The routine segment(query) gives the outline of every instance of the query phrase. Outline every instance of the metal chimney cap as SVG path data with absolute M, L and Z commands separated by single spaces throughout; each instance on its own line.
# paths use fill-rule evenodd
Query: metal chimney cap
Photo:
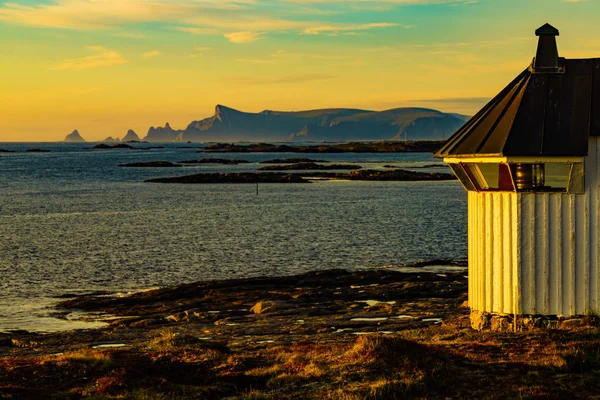
M 554 27 L 548 23 L 546 23 L 535 31 L 536 36 L 559 36 L 559 30 Z

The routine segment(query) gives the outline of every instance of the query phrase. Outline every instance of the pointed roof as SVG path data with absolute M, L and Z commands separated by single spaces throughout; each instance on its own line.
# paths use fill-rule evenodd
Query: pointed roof
M 548 23 L 546 23 L 535 31 L 536 36 L 541 36 L 545 35 L 552 36 L 559 36 L 559 32 L 557 28 L 554 27 Z
M 557 58 L 558 69 L 534 69 L 535 61 L 517 77 L 445 143 L 436 153 L 436 157 L 515 156 L 579 157 L 588 155 L 588 136 L 600 136 L 600 58 L 592 59 L 571 59 Z M 543 35 L 559 34 L 556 29 L 547 24 L 537 30 Z

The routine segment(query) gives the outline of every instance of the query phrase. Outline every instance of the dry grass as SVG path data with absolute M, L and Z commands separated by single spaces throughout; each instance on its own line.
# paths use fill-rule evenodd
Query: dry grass
M 457 320 L 449 325 L 406 331 L 393 335 L 361 336 L 352 341 L 300 342 L 290 346 L 277 346 L 254 350 L 231 352 L 221 343 L 207 343 L 189 335 L 180 336 L 168 331 L 162 332 L 143 346 L 125 349 L 99 350 L 83 349 L 55 356 L 0 358 L 0 399 L 38 398 L 147 399 L 218 399 L 228 397 L 239 399 L 321 399 L 354 400 L 362 399 L 513 398 L 600 398 L 600 328 L 589 324 L 566 330 L 544 330 L 516 333 L 483 333 L 471 331 L 464 320 Z

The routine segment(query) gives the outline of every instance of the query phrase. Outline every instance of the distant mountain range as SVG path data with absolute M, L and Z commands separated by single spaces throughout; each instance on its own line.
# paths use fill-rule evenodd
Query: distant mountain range
M 360 140 L 438 140 L 447 138 L 460 128 L 470 117 L 464 115 L 440 112 L 436 110 L 423 108 L 399 108 L 383 111 L 372 111 L 356 109 L 326 109 L 292 112 L 273 111 L 267 110 L 257 113 L 247 113 L 217 104 L 214 116 L 201 120 L 193 121 L 183 130 L 174 130 L 168 122 L 162 127 L 151 127 L 143 140 L 149 142 L 206 142 L 269 141 L 273 142 L 292 141 L 337 141 Z M 102 142 L 110 143 L 129 142 L 139 142 L 140 138 L 133 130 L 129 130 L 123 139 L 108 137 Z M 81 143 L 86 142 L 76 129 L 65 138 L 64 142 Z
M 464 115 L 444 113 L 433 109 L 417 108 L 400 108 L 383 111 L 373 111 L 354 109 L 327 109 L 293 112 L 286 112 L 265 110 L 259 113 L 247 113 L 217 104 L 214 116 L 198 121 L 193 121 L 183 130 L 174 130 L 168 123 L 163 127 L 151 127 L 144 140 L 150 142 L 169 142 L 246 141 L 326 141 L 349 140 L 437 140 L 447 138 L 462 126 L 470 117 Z

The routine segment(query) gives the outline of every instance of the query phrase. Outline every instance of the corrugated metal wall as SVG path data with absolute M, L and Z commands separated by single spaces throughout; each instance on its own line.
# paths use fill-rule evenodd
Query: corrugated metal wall
M 579 315 L 599 311 L 598 285 L 600 260 L 598 248 L 599 242 L 599 224 L 598 157 L 598 138 L 592 137 L 589 144 L 589 154 L 585 163 L 585 195 L 549 194 L 519 194 L 519 202 L 521 224 L 519 234 L 521 238 L 520 254 L 521 262 L 519 274 L 521 277 L 520 312 L 524 314 Z
M 599 167 L 597 163 L 599 156 L 598 138 L 590 138 L 589 153 L 585 165 L 585 195 L 571 195 L 556 193 L 524 194 L 496 193 L 469 193 L 469 302 L 472 309 L 489 312 L 513 314 L 582 315 L 591 312 L 600 312 L 599 283 L 600 252 L 598 248 L 600 237 L 600 194 L 598 186 Z
M 472 309 L 483 311 L 502 313 L 513 313 L 518 266 L 518 225 L 517 194 L 507 193 L 483 193 L 469 192 L 469 228 L 468 232 L 469 252 L 469 304 Z

